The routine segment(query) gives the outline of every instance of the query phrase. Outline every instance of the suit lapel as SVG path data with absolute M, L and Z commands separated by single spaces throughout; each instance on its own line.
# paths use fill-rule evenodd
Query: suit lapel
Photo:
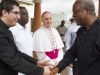
M 1 28 L 4 33 L 8 38 L 9 41 L 10 41 L 10 43 L 12 43 L 13 46 L 12 46 L 14 49 L 18 50 L 17 46 L 15 45 L 12 33 L 10 32 L 10 30 L 5 30 Z M 11 34 L 11 36 L 9 34 Z M 9 31 L 9 33 L 8 32 Z M 12 37 L 11 37 L 12 36 Z
M 10 31 L 11 30 L 5 30 L 1 28 L 2 30 L 9 39 L 10 40 L 14 42 L 13 37 Z
M 8 39 L 10 44 L 11 43 L 13 46 L 12 47 L 17 50 L 18 50 L 17 46 L 15 45 L 13 36 L 10 30 L 8 30 L 8 28 L 5 23 L 1 20 L 0 21 L 0 27 L 2 31 L 6 36 Z

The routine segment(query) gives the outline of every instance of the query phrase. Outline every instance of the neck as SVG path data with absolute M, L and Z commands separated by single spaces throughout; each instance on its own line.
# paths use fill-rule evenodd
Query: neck
M 90 20 L 89 18 L 85 27 L 87 31 L 88 30 L 96 19 L 98 18 L 96 17 L 92 18 L 94 17 L 90 17 Z
M 8 22 L 7 21 L 7 20 L 2 17 L 1 16 L 1 20 L 9 27 L 10 27 Z
M 25 24 L 22 24 L 18 22 L 21 26 L 25 28 Z
M 51 28 L 51 26 L 48 26 L 42 25 L 46 28 Z
M 64 25 L 65 24 L 61 24 L 62 28 Z

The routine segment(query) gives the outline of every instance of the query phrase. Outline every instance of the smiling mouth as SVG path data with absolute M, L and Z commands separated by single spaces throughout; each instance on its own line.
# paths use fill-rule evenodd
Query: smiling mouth
M 76 18 L 75 21 L 78 21 Z
M 18 21 L 19 20 L 15 20 L 16 24 Z

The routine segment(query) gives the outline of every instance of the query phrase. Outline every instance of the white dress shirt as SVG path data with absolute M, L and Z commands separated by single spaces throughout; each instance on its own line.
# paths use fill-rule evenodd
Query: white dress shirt
M 62 41 L 64 41 L 66 46 L 66 50 L 67 50 L 72 46 L 74 42 L 76 37 L 76 33 L 80 26 L 77 25 L 76 22 L 73 22 L 73 23 L 68 26 L 70 27 L 68 27 L 64 37 L 64 40 Z
M 15 26 L 10 28 L 11 31 L 13 35 L 14 39 L 14 41 L 16 45 L 20 51 L 29 55 L 30 56 L 32 56 L 32 50 L 33 52 L 32 45 L 32 37 L 31 33 L 27 27 L 26 25 L 25 28 L 21 26 L 21 25 L 17 23 L 17 25 Z M 23 75 L 25 74 L 19 73 L 17 74 L 19 75 Z

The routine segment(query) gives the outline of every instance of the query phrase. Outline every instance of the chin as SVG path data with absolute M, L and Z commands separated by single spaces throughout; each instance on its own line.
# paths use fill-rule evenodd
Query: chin
M 50 26 L 45 26 L 48 28 L 50 28 Z
M 48 28 L 52 26 L 50 25 L 46 25 L 48 26 L 44 26 Z
M 78 22 L 75 23 L 78 25 L 80 25 L 80 23 Z
M 12 27 L 17 25 L 15 24 L 13 24 Z

